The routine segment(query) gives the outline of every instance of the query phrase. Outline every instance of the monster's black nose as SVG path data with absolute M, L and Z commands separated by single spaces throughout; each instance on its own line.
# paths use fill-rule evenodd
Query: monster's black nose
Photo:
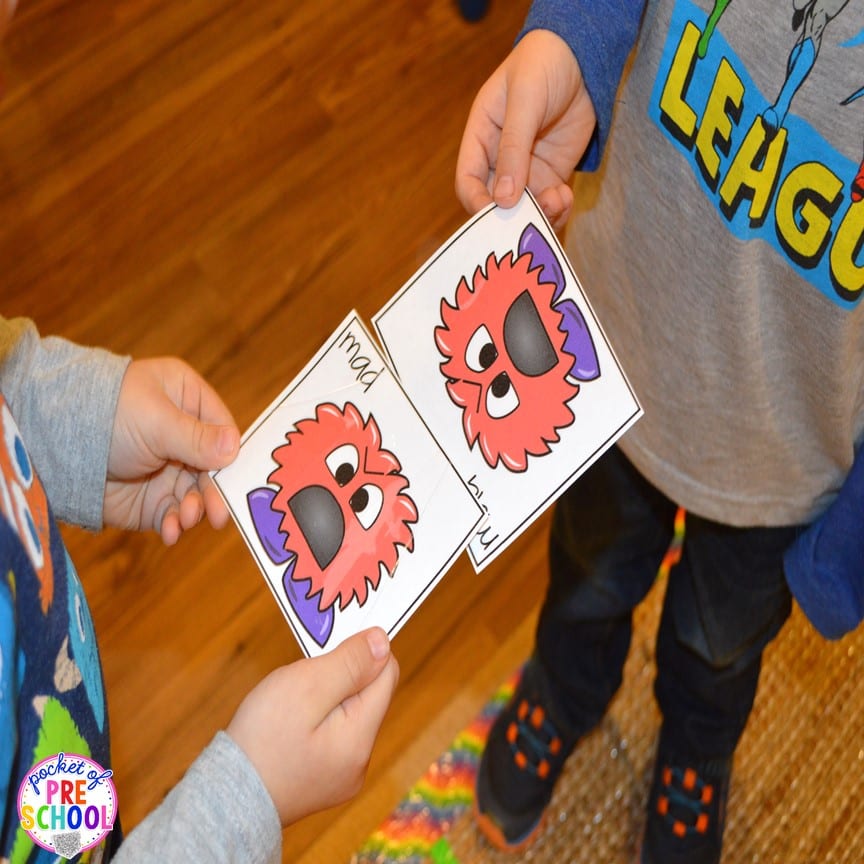
M 332 493 L 323 486 L 313 485 L 304 488 L 294 494 L 288 501 L 288 507 L 308 545 L 319 567 L 323 571 L 332 561 L 338 553 L 343 543 L 345 527 L 342 509 Z
M 514 367 L 524 375 L 531 377 L 537 377 L 545 374 L 555 367 L 558 358 L 533 299 L 528 291 L 523 291 L 512 303 L 505 316 L 503 333 L 506 350 Z

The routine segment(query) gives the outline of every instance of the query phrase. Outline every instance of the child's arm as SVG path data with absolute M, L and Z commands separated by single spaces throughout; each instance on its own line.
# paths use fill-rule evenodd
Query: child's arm
M 313 812 L 344 802 L 359 790 L 376 735 L 398 679 L 398 666 L 383 631 L 375 629 L 351 637 L 330 653 L 314 659 L 301 661 L 274 671 L 246 697 L 225 733 L 219 733 L 162 804 L 129 834 L 113 860 L 118 864 L 157 862 L 168 864 L 200 860 L 218 864 L 278 862 L 282 828 Z
M 830 639 L 839 638 L 857 627 L 864 618 L 864 503 L 864 445 L 861 446 L 850 471 L 837 497 L 828 509 L 801 534 L 786 553 L 784 560 L 785 575 L 791 591 L 806 615 L 820 633 Z
M 564 226 L 572 205 L 571 177 L 574 169 L 585 157 L 590 165 L 596 164 L 611 121 L 612 107 L 623 66 L 635 40 L 644 0 L 569 0 L 535 0 L 519 42 L 478 93 L 469 115 L 457 160 L 456 192 L 466 209 L 473 213 L 493 201 L 506 208 L 515 204 L 527 184 L 555 228 Z
M 133 530 L 158 530 L 169 545 L 206 515 L 217 527 L 227 521 L 227 510 L 206 473 L 230 463 L 239 449 L 239 433 L 229 412 L 213 389 L 183 361 L 173 358 L 130 361 L 102 349 L 83 347 L 57 337 L 41 338 L 33 322 L 26 319 L 0 320 L 0 387 L 27 441 L 32 457 L 58 519 L 96 530 L 104 524 Z

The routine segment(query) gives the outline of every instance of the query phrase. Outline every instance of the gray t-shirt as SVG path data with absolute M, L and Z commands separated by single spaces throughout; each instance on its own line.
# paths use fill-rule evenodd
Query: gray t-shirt
M 600 171 L 576 176 L 576 212 L 567 233 L 567 252 L 646 412 L 622 441 L 621 448 L 654 485 L 692 512 L 732 525 L 780 525 L 810 521 L 830 503 L 848 472 L 864 428 L 864 312 L 859 301 L 864 285 L 864 96 L 864 3 L 839 0 L 817 2 L 648 0 L 635 54 L 618 95 L 611 132 Z

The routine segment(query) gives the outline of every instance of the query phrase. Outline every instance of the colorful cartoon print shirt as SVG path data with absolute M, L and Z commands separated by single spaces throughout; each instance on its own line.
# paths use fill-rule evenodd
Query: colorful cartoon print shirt
M 808 523 L 827 508 L 848 474 L 864 434 L 864 199 L 864 5 L 846 0 L 630 0 L 536 0 L 526 26 L 552 28 L 573 47 L 597 110 L 603 157 L 598 172 L 576 174 L 574 215 L 568 228 L 566 250 L 646 412 L 619 446 L 652 483 L 692 512 L 734 526 Z M 620 71 L 635 36 L 635 51 L 624 75 Z
M 59 753 L 85 755 L 106 768 L 110 767 L 108 726 L 103 682 L 91 617 L 76 570 L 66 550 L 42 486 L 17 425 L 4 398 L 0 397 L 0 592 L 0 798 L 4 803 L 0 855 L 11 862 L 56 861 L 56 854 L 38 846 L 20 825 L 17 810 L 18 789 L 26 773 L 38 762 Z M 94 846 L 80 860 L 100 860 L 105 850 Z M 110 845 L 111 833 L 102 844 Z

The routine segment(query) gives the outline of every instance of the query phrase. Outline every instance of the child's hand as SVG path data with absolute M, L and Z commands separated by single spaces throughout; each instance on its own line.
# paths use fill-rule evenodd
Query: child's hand
M 527 184 L 554 228 L 560 228 L 567 221 L 573 200 L 570 179 L 575 167 L 587 147 L 596 124 L 596 117 L 577 62 L 568 45 L 554 33 L 543 29 L 528 32 L 480 90 L 471 109 L 461 143 L 456 170 L 456 193 L 466 209 L 472 214 L 493 201 L 503 207 L 515 206 Z
M 330 653 L 311 659 L 305 659 L 275 670 L 253 689 L 240 706 L 227 731 L 257 769 L 274 802 L 284 827 L 314 812 L 342 803 L 360 791 L 374 741 L 398 680 L 399 669 L 384 631 L 375 627 L 349 638 Z
M 175 357 L 132 361 L 122 381 L 110 450 L 103 513 L 104 524 L 135 530 L 153 529 L 159 531 L 165 544 L 171 545 L 206 515 L 215 527 L 221 527 L 228 520 L 227 508 L 206 472 L 228 465 L 235 457 L 239 448 L 239 433 L 230 413 L 214 390 L 188 365 Z

